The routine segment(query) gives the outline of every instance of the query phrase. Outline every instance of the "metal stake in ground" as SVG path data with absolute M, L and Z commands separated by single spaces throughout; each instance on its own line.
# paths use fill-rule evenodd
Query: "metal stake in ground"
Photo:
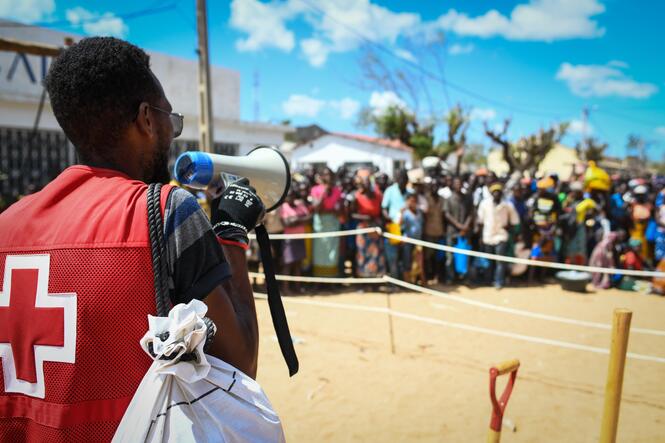
M 492 414 L 488 434 L 487 443 L 500 443 L 503 416 L 515 382 L 517 371 L 520 365 L 519 359 L 513 359 L 490 368 L 490 397 L 492 405 Z M 496 394 L 496 377 L 510 373 L 510 377 L 500 398 L 497 401 Z
M 616 309 L 614 313 L 609 363 L 605 394 L 604 410 L 601 428 L 600 443 L 612 443 L 616 441 L 617 430 L 624 372 L 628 341 L 632 316 L 632 311 L 625 309 Z

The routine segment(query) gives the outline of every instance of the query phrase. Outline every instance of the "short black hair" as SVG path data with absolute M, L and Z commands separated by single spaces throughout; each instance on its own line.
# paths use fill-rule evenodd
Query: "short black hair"
M 116 146 L 124 130 L 136 117 L 140 103 L 144 101 L 154 104 L 163 94 L 156 79 L 150 69 L 150 58 L 143 50 L 125 41 L 110 37 L 92 37 L 86 38 L 66 49 L 52 62 L 45 81 L 54 114 L 65 134 L 75 146 L 82 160 L 90 159 L 95 154 L 104 159 L 110 159 L 114 153 L 108 151 Z

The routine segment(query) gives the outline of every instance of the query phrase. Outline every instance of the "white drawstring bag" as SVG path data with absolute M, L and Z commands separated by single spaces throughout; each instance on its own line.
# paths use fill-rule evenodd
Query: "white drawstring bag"
M 149 330 L 141 340 L 140 345 L 154 360 L 140 384 L 113 438 L 113 442 L 285 442 L 280 420 L 259 384 L 239 370 L 219 359 L 205 354 L 203 350 L 207 333 L 207 326 L 203 319 L 208 307 L 200 300 L 193 300 L 189 303 L 176 305 L 169 313 L 168 317 L 148 316 Z

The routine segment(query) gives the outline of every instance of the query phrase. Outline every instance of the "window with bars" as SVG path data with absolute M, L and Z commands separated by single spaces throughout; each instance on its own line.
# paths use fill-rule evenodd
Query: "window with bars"
M 0 127 L 0 211 L 5 207 L 14 202 L 21 196 L 36 192 L 52 180 L 67 167 L 77 162 L 75 149 L 63 132 L 55 130 L 40 130 L 34 131 L 28 128 L 18 128 Z M 198 150 L 198 141 L 188 140 L 175 140 L 171 149 L 169 166 L 171 170 L 177 156 L 186 150 Z M 237 155 L 239 150 L 239 143 L 221 143 L 217 142 L 214 147 L 214 153 L 229 155 Z
M 19 197 L 39 190 L 66 168 L 76 162 L 75 150 L 62 131 L 46 130 L 35 131 L 25 128 L 14 128 L 0 127 L 0 195 L 5 205 L 12 203 Z

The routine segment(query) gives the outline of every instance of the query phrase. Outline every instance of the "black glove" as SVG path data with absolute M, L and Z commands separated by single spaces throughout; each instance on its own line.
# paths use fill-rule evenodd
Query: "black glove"
M 213 231 L 222 242 L 247 248 L 249 243 L 248 232 L 252 230 L 263 217 L 265 213 L 265 208 L 254 188 L 250 186 L 248 179 L 244 178 L 229 185 L 222 193 L 218 201 L 218 206 L 212 217 Z

